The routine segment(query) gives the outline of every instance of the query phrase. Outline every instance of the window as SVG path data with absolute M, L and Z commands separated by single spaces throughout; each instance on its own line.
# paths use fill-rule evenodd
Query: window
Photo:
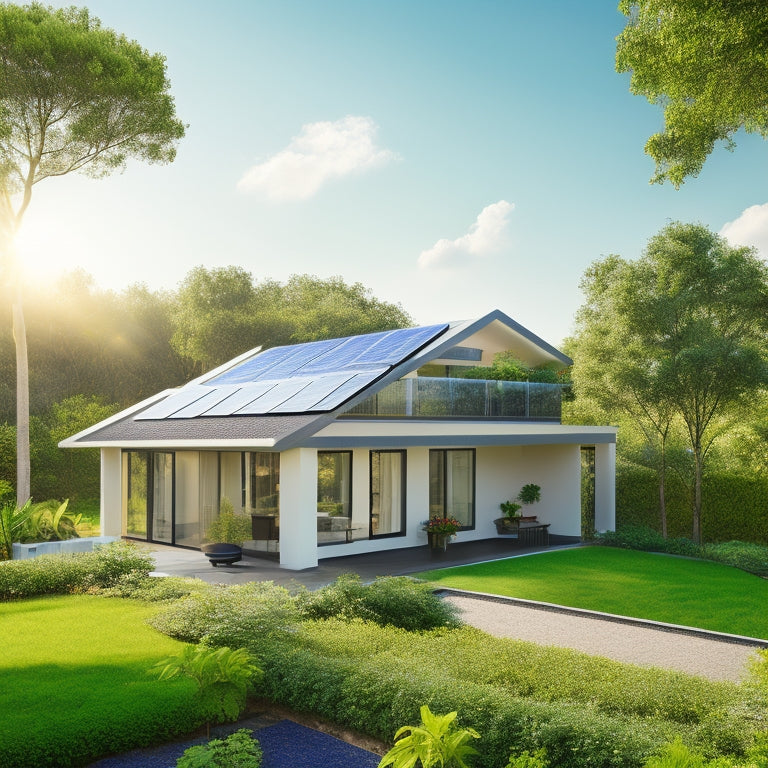
M 123 455 L 123 470 L 125 486 L 125 494 L 123 498 L 124 509 L 123 513 L 125 534 L 129 537 L 147 539 L 148 496 L 149 454 L 145 452 L 131 452 L 125 451 Z
M 317 520 L 317 544 L 332 544 L 351 540 L 352 525 L 351 516 L 352 478 L 351 472 L 352 454 L 349 450 L 339 452 L 318 452 Z
M 370 537 L 404 535 L 405 529 L 406 451 L 370 451 Z
M 474 528 L 475 522 L 474 512 L 475 490 L 475 449 L 452 450 L 430 450 L 429 459 L 429 516 L 455 517 L 461 524 L 463 529 Z
M 351 518 L 351 466 L 352 454 L 349 450 L 339 452 L 318 452 L 318 513 L 334 517 L 341 516 Z
M 259 514 L 279 514 L 279 509 L 280 457 L 279 453 L 261 452 L 250 453 L 250 488 L 251 512 Z

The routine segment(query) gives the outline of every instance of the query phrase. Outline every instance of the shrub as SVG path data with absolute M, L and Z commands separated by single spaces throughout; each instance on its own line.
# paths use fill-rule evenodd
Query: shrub
M 639 766 L 645 757 L 680 733 L 688 745 L 711 757 L 723 753 L 741 756 L 748 750 L 754 729 L 764 726 L 763 706 L 744 688 L 731 683 L 713 682 L 675 672 L 629 666 L 573 651 L 492 637 L 472 628 L 440 629 L 414 634 L 395 627 L 380 627 L 370 622 L 331 620 L 304 623 L 297 632 L 264 645 L 260 651 L 267 696 L 284 705 L 312 712 L 389 742 L 401 724 L 418 720 L 419 707 L 426 703 L 435 712 L 459 711 L 463 724 L 481 733 L 479 765 L 488 768 L 506 765 L 510 754 L 546 748 L 551 766 Z
M 235 513 L 231 501 L 224 496 L 220 502 L 220 509 L 219 514 L 211 524 L 206 533 L 206 539 L 212 542 L 227 543 L 242 546 L 243 542 L 252 538 L 252 522 L 250 516 Z
M 412 631 L 433 629 L 439 627 L 458 625 L 457 612 L 453 606 L 436 596 L 428 584 L 405 577 L 382 577 L 364 586 L 357 574 L 342 574 L 333 583 L 314 592 L 301 592 L 298 597 L 301 612 L 304 617 L 310 619 L 342 618 L 348 620 L 358 618 L 376 623 L 383 626 L 390 625 Z
M 222 740 L 218 739 L 211 740 L 206 744 L 192 746 L 186 750 L 176 763 L 176 768 L 260 768 L 262 761 L 262 754 L 259 743 L 248 729 L 240 729 Z
M 763 577 L 768 577 L 768 548 L 757 544 L 737 541 L 732 541 L 716 544 L 706 544 L 703 549 L 703 556 L 708 559 L 717 561 Z
M 206 590 L 191 594 L 170 605 L 151 619 L 150 623 L 158 630 L 178 639 L 190 642 L 199 642 L 204 639 L 211 645 L 218 646 L 256 647 L 265 638 L 285 631 L 294 625 L 298 618 L 294 600 L 286 589 L 271 582 L 253 582 L 247 584 L 231 586 L 215 585 Z
M 101 590 L 102 596 L 137 599 L 147 602 L 171 602 L 191 594 L 209 589 L 209 585 L 201 580 L 183 577 L 160 576 L 156 577 L 148 576 L 143 573 L 134 571 L 120 577 L 111 587 L 107 587 Z
M 151 555 L 141 551 L 134 545 L 121 542 L 115 542 L 98 548 L 88 553 L 45 555 L 30 559 L 0 563 L 0 600 L 20 599 L 42 595 L 92 591 L 115 586 L 123 576 L 134 574 L 147 575 L 154 567 Z
M 696 557 L 701 557 L 703 549 L 690 539 L 684 538 L 665 538 L 658 532 L 648 527 L 639 525 L 625 525 L 616 531 L 608 531 L 596 536 L 594 543 L 623 548 L 645 551 L 658 552 Z
M 768 576 L 768 547 L 748 542 L 734 541 L 699 546 L 689 539 L 683 538 L 665 538 L 653 529 L 644 526 L 626 525 L 615 531 L 608 531 L 597 536 L 593 543 L 623 548 L 680 555 L 717 561 L 763 577 Z
M 68 512 L 69 499 L 62 502 L 54 499 L 33 504 L 18 541 L 26 543 L 30 542 L 57 541 L 79 537 L 78 528 L 82 515 Z
M 482 733 L 477 768 L 496 768 L 506 764 L 511 749 L 518 751 L 545 748 L 554 768 L 584 768 L 598 766 L 614 768 L 638 768 L 644 755 L 671 738 L 672 730 L 657 721 L 608 717 L 587 704 L 551 703 L 520 699 L 498 687 L 474 683 L 460 683 L 429 668 L 398 668 L 389 663 L 323 657 L 307 651 L 272 645 L 262 656 L 265 673 L 265 689 L 267 696 L 279 703 L 316 714 L 387 741 L 391 739 L 401 723 L 416 720 L 423 701 L 436 711 L 460 711 L 463 725 Z

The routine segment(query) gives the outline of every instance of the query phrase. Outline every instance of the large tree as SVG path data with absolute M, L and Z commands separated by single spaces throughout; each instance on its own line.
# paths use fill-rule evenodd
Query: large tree
M 705 459 L 730 409 L 741 405 L 745 396 L 768 384 L 768 269 L 751 248 L 732 248 L 722 238 L 699 225 L 672 223 L 651 239 L 641 259 L 630 263 L 614 256 L 593 266 L 587 278 L 588 302 L 581 312 L 573 349 L 577 359 L 573 373 L 577 395 L 584 388 L 601 397 L 606 408 L 615 397 L 614 408 L 635 409 L 662 436 L 671 418 L 679 418 L 685 427 L 692 458 L 692 536 L 701 541 L 702 481 Z
M 180 285 L 177 295 L 172 344 L 179 354 L 193 361 L 195 372 L 201 373 L 255 346 L 269 347 L 406 327 L 413 323 L 401 306 L 376 299 L 361 283 L 347 284 L 339 276 L 323 279 L 310 275 L 292 275 L 285 284 L 272 280 L 254 282 L 252 275 L 242 268 L 233 266 L 209 269 L 199 266 L 190 271 Z
M 627 418 L 642 434 L 648 447 L 646 463 L 656 469 L 658 480 L 659 515 L 662 535 L 667 536 L 666 489 L 668 464 L 667 449 L 674 413 L 671 404 L 658 396 L 658 368 L 654 365 L 655 349 L 635 333 L 622 314 L 623 297 L 634 266 L 614 255 L 590 266 L 580 284 L 586 300 L 576 315 L 577 334 L 567 342 L 567 352 L 574 360 L 572 374 L 576 396 L 579 401 L 588 400 L 611 419 Z
M 656 162 L 655 182 L 669 181 L 678 188 L 688 176 L 697 176 L 717 141 L 724 141 L 729 149 L 734 146 L 733 136 L 740 128 L 768 137 L 768 17 L 765 0 L 622 0 L 618 7 L 628 18 L 627 26 L 617 38 L 616 68 L 620 72 L 631 72 L 630 89 L 664 109 L 664 130 L 650 137 L 644 149 Z
M 176 117 L 163 56 L 149 53 L 137 43 L 104 27 L 83 8 L 55 9 L 35 3 L 27 6 L 0 4 L 0 259 L 8 280 L 16 286 L 13 313 L 13 330 L 17 354 L 17 497 L 20 503 L 30 496 L 28 370 L 21 284 L 12 244 L 32 198 L 33 187 L 42 180 L 80 171 L 99 178 L 123 167 L 129 156 L 157 164 L 174 160 L 176 143 L 184 134 L 184 126 Z

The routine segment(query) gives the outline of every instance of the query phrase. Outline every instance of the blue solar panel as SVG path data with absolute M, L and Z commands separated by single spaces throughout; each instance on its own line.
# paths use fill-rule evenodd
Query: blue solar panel
M 323 373 L 340 372 L 348 369 L 359 370 L 395 365 L 447 329 L 447 324 L 407 329 L 403 329 L 308 343 L 270 349 L 260 353 L 205 383 L 214 386 L 225 384 L 280 379 Z
M 245 385 L 239 390 L 205 412 L 204 416 L 227 416 L 231 415 L 244 406 L 250 403 L 276 386 L 277 382 L 259 382 Z
M 201 415 L 240 389 L 239 385 L 228 385 L 211 389 L 206 387 L 209 391 L 204 396 L 198 399 L 189 405 L 171 414 L 170 418 L 176 419 L 181 418 L 193 418 Z
M 355 374 L 347 372 L 340 374 L 327 374 L 311 380 L 310 384 L 284 403 L 272 409 L 270 413 L 302 413 L 315 410 L 318 403 L 322 401 L 352 378 Z
M 434 325 L 393 331 L 385 335 L 374 344 L 354 362 L 358 365 L 372 363 L 379 365 L 383 364 L 394 365 L 400 362 L 446 330 L 449 325 Z
M 355 361 L 367 350 L 373 345 L 378 343 L 379 337 L 388 336 L 387 332 L 382 334 L 372 334 L 344 339 L 339 345 L 312 360 L 302 367 L 300 371 L 301 375 L 342 371 L 352 367 L 357 368 Z M 378 361 L 373 361 L 373 366 L 382 367 Z
M 387 369 L 383 369 L 379 371 L 368 371 L 357 374 L 343 385 L 339 387 L 322 400 L 316 404 L 312 410 L 317 411 L 330 411 L 337 407 L 347 400 L 384 373 Z
M 187 385 L 187 386 L 144 411 L 134 417 L 135 420 L 156 419 L 162 419 L 167 418 L 177 411 L 199 399 L 211 391 L 208 388 L 197 385 Z
M 236 413 L 242 415 L 260 415 L 268 413 L 274 408 L 293 397 L 311 383 L 311 379 L 306 379 L 294 378 L 281 381 L 263 395 L 250 403 L 239 409 Z
M 435 325 L 416 328 L 389 331 L 274 348 L 259 353 L 200 385 L 189 385 L 136 417 L 140 419 L 191 418 L 203 416 L 257 415 L 269 413 L 298 413 L 331 411 L 443 333 L 449 325 Z

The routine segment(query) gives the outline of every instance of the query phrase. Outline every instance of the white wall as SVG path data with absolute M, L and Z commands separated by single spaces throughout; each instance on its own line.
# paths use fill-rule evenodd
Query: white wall
M 571 536 L 579 536 L 581 511 L 580 494 L 581 469 L 580 464 L 580 447 L 576 445 L 544 445 L 477 449 L 476 538 L 487 538 L 496 534 L 492 520 L 503 515 L 498 505 L 505 500 L 514 500 L 523 485 L 533 483 L 541 486 L 541 501 L 521 510 L 522 514 L 536 515 L 541 522 L 550 523 L 550 533 Z M 462 538 L 469 537 L 469 533 L 462 533 Z
M 122 521 L 123 494 L 122 489 L 122 463 L 121 450 L 117 448 L 101 448 L 100 511 L 101 532 L 102 536 L 121 536 L 123 528 Z
M 616 443 L 600 444 L 595 446 L 595 529 L 598 531 L 615 530 L 615 481 Z
M 317 530 L 317 478 L 318 466 L 316 449 L 297 448 L 282 452 L 280 460 L 280 566 L 289 569 L 298 570 L 314 567 L 318 564 Z

